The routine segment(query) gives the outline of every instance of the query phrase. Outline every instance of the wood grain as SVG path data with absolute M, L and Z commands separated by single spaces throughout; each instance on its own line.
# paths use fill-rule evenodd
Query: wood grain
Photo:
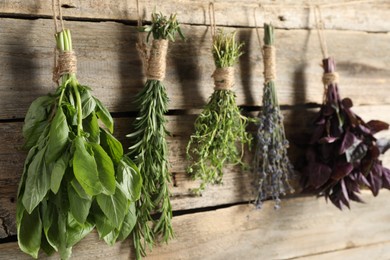
M 239 168 L 228 167 L 225 171 L 224 179 L 224 185 L 209 186 L 202 196 L 194 196 L 190 190 L 199 186 L 199 181 L 193 181 L 185 171 L 188 164 L 185 152 L 189 137 L 193 130 L 193 125 L 196 115 L 187 115 L 183 116 L 168 116 L 168 129 L 173 136 L 168 139 L 169 145 L 171 169 L 174 182 L 171 188 L 172 198 L 172 206 L 175 211 L 222 205 L 253 200 L 254 196 L 254 175 L 249 171 L 244 172 Z M 0 226 L 0 236 L 4 237 L 16 233 L 15 220 L 15 201 L 17 188 L 26 154 L 21 148 L 23 141 L 21 134 L 22 123 L 0 123 L 0 130 L 0 141 L 1 145 L 0 150 L 0 218 L 3 222 L 4 227 Z M 299 109 L 295 110 L 284 110 L 286 134 L 290 140 L 290 157 L 294 163 L 302 159 L 303 152 L 302 140 L 307 139 L 307 135 L 310 131 L 309 126 L 314 110 Z M 390 122 L 390 113 L 378 113 L 378 111 L 390 111 L 390 106 L 363 106 L 357 107 L 353 110 L 365 120 L 376 119 Z M 124 143 L 124 147 L 130 146 L 130 140 L 123 137 L 131 131 L 131 118 L 117 118 L 116 123 L 116 136 Z M 384 165 L 390 166 L 390 153 L 383 157 Z M 385 131 L 378 134 L 378 137 L 390 138 L 390 131 Z M 250 164 L 252 154 L 248 153 L 247 160 Z
M 388 201 L 390 197 L 390 191 L 385 191 L 375 198 L 364 192 L 363 197 L 367 204 L 354 204 L 350 211 L 340 211 L 333 206 L 325 203 L 324 199 L 318 199 L 311 197 L 305 197 L 286 199 L 282 202 L 282 208 L 278 211 L 273 210 L 273 202 L 266 202 L 261 210 L 255 210 L 252 205 L 242 205 L 204 212 L 173 217 L 173 222 L 176 238 L 167 245 L 161 245 L 155 248 L 145 259 L 171 260 L 182 259 L 288 259 L 311 255 L 316 256 L 304 259 L 315 259 L 319 255 L 333 251 L 349 249 L 353 250 L 376 244 L 376 250 L 383 252 L 378 256 L 388 256 L 388 250 L 390 226 L 390 205 Z M 98 242 L 96 234 L 91 234 L 73 249 L 75 259 L 83 259 L 87 256 L 91 259 L 104 256 L 105 259 L 133 259 L 128 243 L 118 244 L 113 248 L 106 246 L 103 241 Z M 18 249 L 17 243 L 0 244 L 0 259 L 30 259 Z M 350 257 L 347 252 L 340 256 Z M 332 253 L 328 256 L 338 256 L 338 254 Z
M 324 6 L 324 1 L 318 0 L 313 1 L 303 0 L 284 0 L 278 1 L 266 0 L 261 2 L 264 9 L 258 8 L 257 13 L 258 24 L 262 25 L 265 21 L 273 23 L 277 28 L 294 29 L 315 28 L 314 15 L 308 6 L 323 5 L 322 10 L 325 27 L 329 29 L 356 30 L 362 31 L 387 32 L 390 27 L 388 16 L 390 9 L 390 3 L 385 0 L 379 0 L 369 3 L 349 4 L 353 0 L 328 0 Z M 135 1 L 96 0 L 90 1 L 62 0 L 62 4 L 68 8 L 63 8 L 63 13 L 66 18 L 75 19 L 112 20 L 129 20 L 134 21 L 138 19 Z M 156 7 L 158 11 L 168 14 L 175 12 L 182 23 L 191 24 L 209 24 L 208 6 L 210 1 L 206 0 L 194 0 L 190 1 L 180 0 L 167 0 L 163 1 L 152 0 L 139 2 L 145 20 L 150 20 L 150 15 Z M 247 0 L 237 5 L 237 1 L 227 0 L 216 0 L 215 6 L 216 21 L 218 25 L 233 26 L 255 26 L 254 15 L 254 9 L 259 6 L 259 2 L 255 0 Z M 3 0 L 0 4 L 0 12 L 3 16 L 22 15 L 30 17 L 47 17 L 52 15 L 51 1 L 21 0 Z
M 135 111 L 134 96 L 139 92 L 143 85 L 141 66 L 135 47 L 136 35 L 136 27 L 110 22 L 97 23 L 89 22 L 68 22 L 67 27 L 73 30 L 73 46 L 78 56 L 78 76 L 80 83 L 90 86 L 111 112 Z M 0 17 L 0 63 L 3 67 L 0 71 L 0 119 L 23 118 L 31 102 L 40 95 L 54 91 L 54 85 L 51 81 L 54 42 L 52 21 L 43 19 L 33 20 L 7 19 Z M 337 67 L 341 77 L 340 84 L 342 96 L 348 96 L 353 99 L 356 105 L 364 104 L 375 105 L 390 103 L 390 95 L 386 95 L 390 81 L 390 60 L 387 56 L 390 52 L 390 34 L 369 34 L 362 32 L 336 31 L 327 31 L 328 47 L 331 54 L 336 57 Z M 210 52 L 210 36 L 205 26 L 182 26 L 187 40 L 173 42 L 169 51 L 167 76 L 165 82 L 171 102 L 169 109 L 187 109 L 202 108 L 213 90 L 211 75 L 215 69 Z M 305 30 L 276 30 L 277 62 L 277 85 L 280 105 L 295 105 L 309 103 L 321 103 L 323 91 L 321 82 L 322 70 L 319 65 L 322 58 L 316 33 Z M 263 79 L 262 74 L 262 60 L 255 30 L 242 28 L 237 30 L 239 40 L 245 42 L 244 54 L 240 59 L 240 64 L 236 66 L 236 82 L 237 104 L 248 106 L 259 106 L 261 103 Z

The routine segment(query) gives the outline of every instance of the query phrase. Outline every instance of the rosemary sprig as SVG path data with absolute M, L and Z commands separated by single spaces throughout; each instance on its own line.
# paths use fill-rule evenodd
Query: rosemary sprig
M 199 194 L 206 188 L 207 184 L 217 184 L 222 182 L 223 168 L 226 163 L 245 165 L 242 160 L 244 144 L 250 144 L 251 140 L 251 136 L 246 132 L 246 127 L 251 120 L 241 114 L 236 102 L 236 96 L 234 91 L 225 89 L 215 90 L 214 91 L 204 109 L 195 122 L 195 133 L 191 136 L 186 150 L 187 156 L 192 162 L 188 169 L 193 178 L 201 180 L 200 187 L 193 191 Z M 238 62 L 238 58 L 242 55 L 241 49 L 243 45 L 236 42 L 235 37 L 236 33 L 225 33 L 219 29 L 213 39 L 213 48 L 212 52 L 215 64 L 217 68 L 224 68 L 231 67 Z M 240 148 L 236 147 L 240 144 Z
M 275 201 L 275 209 L 279 208 L 280 201 L 279 196 L 288 192 L 293 192 L 289 184 L 289 180 L 293 174 L 293 168 L 287 155 L 287 149 L 289 144 L 286 138 L 283 123 L 283 117 L 280 110 L 274 80 L 264 83 L 263 94 L 263 104 L 262 111 L 259 115 L 259 124 L 257 134 L 257 144 L 255 156 L 255 164 L 254 169 L 258 179 L 258 194 L 255 202 L 257 207 L 260 208 L 262 204 L 262 200 L 272 197 Z M 272 25 L 264 24 L 265 33 L 264 40 L 265 45 L 272 46 L 274 43 L 274 35 Z
M 139 106 L 139 117 L 136 118 L 134 125 L 135 131 L 127 136 L 134 140 L 134 145 L 129 148 L 130 152 L 139 168 L 143 178 L 143 183 L 140 200 L 136 203 L 137 223 L 133 232 L 133 239 L 137 260 L 146 255 L 146 246 L 151 250 L 156 240 L 161 236 L 164 243 L 174 236 L 171 222 L 172 216 L 172 209 L 169 196 L 170 195 L 168 186 L 171 181 L 171 177 L 168 169 L 169 164 L 168 159 L 168 150 L 166 136 L 169 134 L 165 127 L 166 120 L 164 115 L 167 111 L 169 101 L 165 87 L 161 81 L 148 79 L 145 84 L 144 88 L 138 95 L 136 101 Z M 148 37 L 152 34 L 155 40 L 165 39 L 174 41 L 177 32 L 183 38 L 184 38 L 175 15 L 172 15 L 168 18 L 160 13 L 152 13 L 152 24 L 142 27 L 142 31 L 149 32 Z M 154 213 L 160 213 L 159 217 L 155 220 L 150 216 Z

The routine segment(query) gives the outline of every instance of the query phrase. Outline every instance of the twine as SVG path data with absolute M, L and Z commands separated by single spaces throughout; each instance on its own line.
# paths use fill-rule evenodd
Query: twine
M 231 90 L 234 84 L 234 68 L 232 67 L 227 67 L 225 68 L 216 68 L 216 69 L 212 75 L 212 76 L 214 79 L 214 85 L 215 85 L 214 89 L 217 90 Z
M 54 68 L 53 71 L 53 81 L 56 82 L 60 79 L 62 75 L 67 74 L 76 74 L 77 72 L 77 59 L 75 54 L 74 51 L 66 51 L 64 52 L 60 52 L 57 59 L 56 58 L 56 63 Z
M 147 62 L 147 68 L 146 75 L 147 79 L 152 80 L 156 80 L 161 81 L 165 78 L 166 66 L 166 60 L 168 45 L 168 40 L 162 39 L 156 39 L 154 40 L 153 40 L 150 52 L 149 58 Z
M 336 72 L 332 72 L 328 73 L 324 73 L 322 79 L 322 81 L 325 87 L 326 86 L 333 84 L 337 84 L 339 81 L 339 74 Z
M 266 84 L 276 79 L 276 61 L 275 63 L 276 58 L 275 57 L 276 49 L 274 46 L 268 45 L 264 45 L 263 48 L 263 56 L 264 68 L 264 72 L 265 84 Z

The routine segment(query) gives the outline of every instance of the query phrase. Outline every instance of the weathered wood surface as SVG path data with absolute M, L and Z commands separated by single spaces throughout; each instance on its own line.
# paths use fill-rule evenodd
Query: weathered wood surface
M 131 111 L 136 109 L 133 103 L 134 97 L 143 86 L 141 66 L 135 45 L 137 35 L 135 27 L 111 22 L 67 22 L 66 26 L 72 29 L 73 34 L 74 48 L 78 56 L 78 77 L 80 82 L 93 88 L 94 94 L 104 102 L 111 111 L 116 112 Z M 53 52 L 54 42 L 52 21 L 47 19 L 28 20 L 0 18 L 0 63 L 3 67 L 0 71 L 0 119 L 23 118 L 29 105 L 36 97 L 54 90 L 51 73 L 53 64 Z M 387 55 L 390 51 L 390 33 L 368 34 L 364 32 L 336 31 L 328 31 L 327 35 L 329 52 L 336 57 L 337 68 L 340 75 L 341 94 L 352 98 L 356 104 L 389 104 L 390 95 L 386 95 L 390 81 L 390 60 Z M 188 41 L 178 41 L 172 44 L 169 52 L 167 76 L 165 81 L 170 99 L 169 109 L 185 109 L 202 108 L 213 90 L 211 75 L 214 69 L 210 48 L 210 34 L 205 26 L 188 26 L 183 26 Z M 322 60 L 317 34 L 306 30 L 276 30 L 276 36 L 278 77 L 277 82 L 280 105 L 296 105 L 312 102 L 321 103 L 323 91 L 321 81 L 322 69 L 319 65 Z M 255 30 L 240 28 L 238 32 L 238 38 L 246 43 L 244 50 L 245 54 L 240 58 L 240 64 L 236 66 L 236 82 L 235 87 L 238 105 L 255 106 L 261 105 L 263 79 L 262 74 L 262 60 Z
M 191 189 L 196 188 L 199 182 L 191 180 L 185 172 L 187 165 L 185 151 L 189 137 L 193 130 L 193 125 L 196 115 L 186 115 L 184 116 L 168 116 L 169 122 L 167 126 L 172 135 L 169 139 L 169 145 L 171 168 L 174 182 L 171 188 L 172 196 L 172 203 L 174 211 L 222 205 L 247 201 L 254 199 L 253 188 L 254 175 L 249 171 L 243 172 L 238 168 L 230 168 L 225 170 L 224 185 L 210 186 L 201 197 L 192 195 Z M 0 144 L 0 198 L 0 220 L 3 224 L 0 228 L 0 238 L 16 233 L 15 220 L 15 200 L 17 188 L 26 154 L 21 148 L 23 143 L 23 138 L 21 134 L 22 123 L 0 123 Z M 315 110 L 297 109 L 297 110 L 284 110 L 286 132 L 291 144 L 290 156 L 295 163 L 303 156 L 301 141 L 309 131 L 309 125 Z M 364 106 L 357 107 L 353 110 L 365 120 L 376 119 L 390 122 L 390 113 L 380 113 L 380 111 L 390 111 L 390 106 Z M 131 141 L 123 137 L 131 131 L 131 120 L 127 118 L 116 119 L 116 136 L 124 143 L 124 147 L 128 147 Z M 383 157 L 383 164 L 390 167 L 390 153 Z M 390 138 L 390 130 L 378 134 L 378 137 Z M 252 161 L 249 154 L 248 162 Z
M 388 259 L 390 255 L 388 246 L 390 241 L 390 205 L 388 201 L 390 197 L 390 191 L 384 191 L 377 198 L 372 198 L 371 194 L 363 193 L 363 197 L 367 204 L 353 204 L 351 211 L 340 211 L 330 204 L 326 204 L 324 200 L 311 197 L 303 197 L 283 200 L 282 207 L 279 211 L 274 211 L 272 202 L 266 202 L 261 210 L 255 210 L 252 205 L 241 205 L 205 212 L 178 216 L 173 218 L 173 225 L 177 237 L 167 245 L 161 245 L 155 248 L 145 259 L 171 260 L 180 259 L 286 259 L 305 257 L 304 259 Z M 132 259 L 132 254 L 127 241 L 123 244 L 117 244 L 114 249 L 107 246 L 102 241 L 98 242 L 96 234 L 91 234 L 74 248 L 74 259 L 92 259 L 102 257 L 106 259 Z M 30 259 L 18 249 L 16 243 L 0 244 L 0 259 Z M 367 249 L 374 244 L 376 248 L 373 254 L 365 253 L 368 258 L 361 258 L 359 252 L 368 245 Z M 355 251 L 356 258 L 351 258 L 350 250 Z M 373 258 L 377 251 L 380 258 Z M 326 258 L 327 254 L 334 258 Z
M 264 8 L 256 10 L 258 22 L 261 26 L 264 22 L 271 22 L 278 28 L 294 29 L 299 28 L 315 28 L 315 23 L 313 9 L 310 9 L 310 5 L 322 5 L 322 12 L 326 28 L 335 29 L 382 32 L 387 32 L 390 27 L 388 16 L 390 9 L 390 3 L 385 0 L 377 0 L 370 3 L 359 3 L 351 4 L 352 0 L 330 0 L 325 2 L 321 0 L 310 1 L 306 0 L 284 0 L 280 1 L 266 0 L 261 2 Z M 122 1 L 108 0 L 81 1 L 73 0 L 62 0 L 63 6 L 68 7 L 63 9 L 64 16 L 72 19 L 115 20 L 127 20 L 136 21 L 138 18 L 135 0 Z M 156 8 L 165 14 L 176 12 L 181 23 L 192 24 L 209 24 L 208 0 L 170 0 L 160 1 L 155 0 L 151 1 L 139 1 L 146 20 L 150 20 L 150 14 Z M 229 0 L 216 0 L 215 5 L 215 13 L 217 25 L 240 26 L 255 26 L 254 15 L 254 9 L 259 6 L 259 1 L 247 0 L 239 4 L 235 1 Z M 3 0 L 0 4 L 0 12 L 1 16 L 13 15 L 33 17 L 47 17 L 52 15 L 51 1 L 38 0 Z

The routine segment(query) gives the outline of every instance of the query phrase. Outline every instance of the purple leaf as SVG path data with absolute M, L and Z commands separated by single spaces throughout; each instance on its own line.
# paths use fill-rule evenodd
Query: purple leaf
M 308 171 L 310 172 L 309 178 L 309 182 L 313 187 L 318 188 L 323 185 L 329 180 L 331 173 L 331 168 L 324 164 L 316 162 L 312 162 L 308 167 Z
M 348 175 L 353 169 L 353 165 L 350 163 L 338 163 L 333 169 L 332 175 L 332 179 L 337 180 L 339 180 Z
M 361 159 L 366 155 L 367 151 L 368 148 L 366 144 L 362 143 L 361 140 L 355 139 L 355 141 L 353 145 L 345 151 L 347 162 L 355 162 Z
M 350 108 L 353 106 L 353 103 L 351 99 L 349 98 L 345 98 L 342 100 L 342 104 L 344 107 L 349 109 Z
M 343 140 L 340 147 L 339 154 L 342 154 L 354 144 L 356 138 L 355 137 L 348 129 L 345 133 Z
M 385 122 L 377 120 L 372 120 L 368 122 L 366 124 L 371 131 L 372 134 L 374 134 L 381 131 L 390 129 L 389 128 L 389 124 Z
M 358 127 L 363 133 L 368 135 L 373 134 L 370 129 L 364 126 L 363 124 L 359 124 Z
M 348 203 L 349 199 L 348 191 L 345 184 L 345 183 L 343 179 L 340 180 L 340 181 L 342 193 L 345 200 L 343 200 L 344 204 L 349 208 L 349 201 Z
M 339 138 L 335 137 L 328 136 L 326 137 L 321 138 L 318 142 L 321 143 L 332 143 L 334 142 Z
M 373 167 L 373 168 L 369 175 L 368 174 L 370 185 L 371 183 L 370 188 L 374 196 L 377 196 L 381 187 L 382 187 L 382 173 L 380 165 L 376 164 Z
M 387 168 L 383 167 L 382 170 L 382 187 L 388 189 L 390 189 L 390 170 Z

